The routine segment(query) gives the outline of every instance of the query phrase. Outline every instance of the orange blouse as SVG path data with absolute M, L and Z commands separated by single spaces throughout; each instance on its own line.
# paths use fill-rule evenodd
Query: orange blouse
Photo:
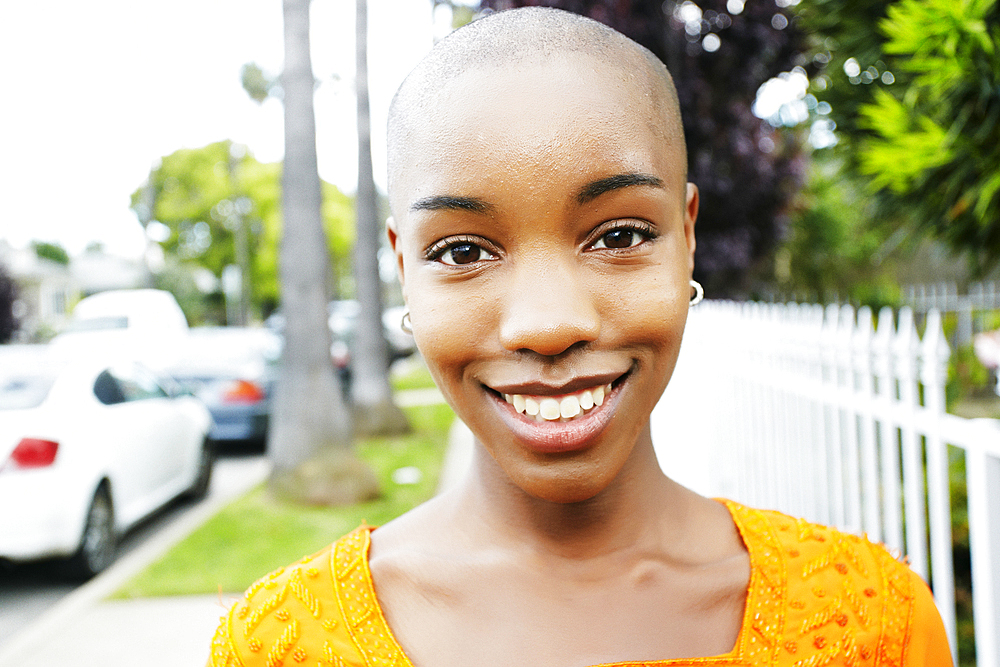
M 797 667 L 845 666 L 946 667 L 952 664 L 944 629 L 928 588 L 919 577 L 880 546 L 861 538 L 771 511 L 760 511 L 725 500 L 750 554 L 751 574 L 743 621 L 735 648 L 728 654 L 712 657 L 613 663 L 618 667 L 768 666 Z M 272 573 L 255 583 L 222 619 L 212 644 L 209 667 L 259 666 L 358 667 L 413 667 L 387 625 L 376 598 L 367 559 L 372 527 L 362 526 L 318 553 Z

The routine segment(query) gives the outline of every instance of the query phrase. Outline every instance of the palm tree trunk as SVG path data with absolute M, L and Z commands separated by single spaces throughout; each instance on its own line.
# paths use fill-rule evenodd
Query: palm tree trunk
M 356 74 L 358 142 L 358 182 L 356 198 L 356 239 L 354 251 L 354 266 L 357 294 L 361 309 L 355 334 L 352 361 L 352 396 L 357 432 L 367 435 L 388 435 L 406 432 L 409 427 L 404 413 L 394 404 L 388 376 L 389 352 L 382 325 L 382 287 L 378 263 L 379 240 L 383 232 L 378 215 L 377 196 L 372 174 L 371 131 L 367 68 L 367 0 L 357 0 L 356 29 Z
M 283 77 L 285 116 L 285 154 L 283 174 L 283 240 L 281 252 L 282 307 L 285 318 L 285 336 L 282 363 L 273 406 L 269 454 L 273 465 L 271 488 L 282 496 L 316 504 L 340 504 L 378 495 L 376 478 L 352 453 L 352 431 L 348 412 L 343 404 L 330 358 L 331 335 L 327 321 L 327 277 L 329 270 L 328 246 L 321 221 L 321 193 L 317 165 L 313 100 L 314 84 L 309 45 L 309 0 L 284 0 L 285 67 Z

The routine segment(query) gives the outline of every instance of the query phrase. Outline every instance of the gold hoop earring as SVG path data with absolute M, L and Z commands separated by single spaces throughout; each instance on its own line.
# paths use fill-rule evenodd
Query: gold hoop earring
M 405 334 L 413 335 L 412 324 L 409 311 L 408 310 L 403 313 L 400 325 L 400 327 Z
M 694 280 L 690 280 L 689 283 L 693 291 L 693 293 L 689 301 L 689 306 L 695 306 L 703 300 L 704 296 L 704 290 L 701 284 Z

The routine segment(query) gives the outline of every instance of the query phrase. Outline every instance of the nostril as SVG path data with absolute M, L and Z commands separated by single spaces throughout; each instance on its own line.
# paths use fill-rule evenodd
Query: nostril
M 549 318 L 543 313 L 537 313 L 534 317 L 508 321 L 501 330 L 501 335 L 503 346 L 512 351 L 529 351 L 543 356 L 554 357 L 576 348 L 585 346 L 597 338 L 600 328 L 597 318 L 579 318 L 573 321 L 561 321 L 557 318 Z

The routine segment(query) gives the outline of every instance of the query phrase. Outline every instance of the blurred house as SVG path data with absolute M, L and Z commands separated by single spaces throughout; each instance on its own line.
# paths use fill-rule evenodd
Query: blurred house
M 149 282 L 147 269 L 141 259 L 132 259 L 110 255 L 98 249 L 92 249 L 71 259 L 68 265 L 46 258 L 40 258 L 32 247 L 16 248 L 0 238 L 0 260 L 18 285 L 19 298 L 15 305 L 15 313 L 21 324 L 14 340 L 22 342 L 35 342 L 48 339 L 61 329 L 76 302 L 88 295 L 112 289 L 123 289 L 147 286 Z

